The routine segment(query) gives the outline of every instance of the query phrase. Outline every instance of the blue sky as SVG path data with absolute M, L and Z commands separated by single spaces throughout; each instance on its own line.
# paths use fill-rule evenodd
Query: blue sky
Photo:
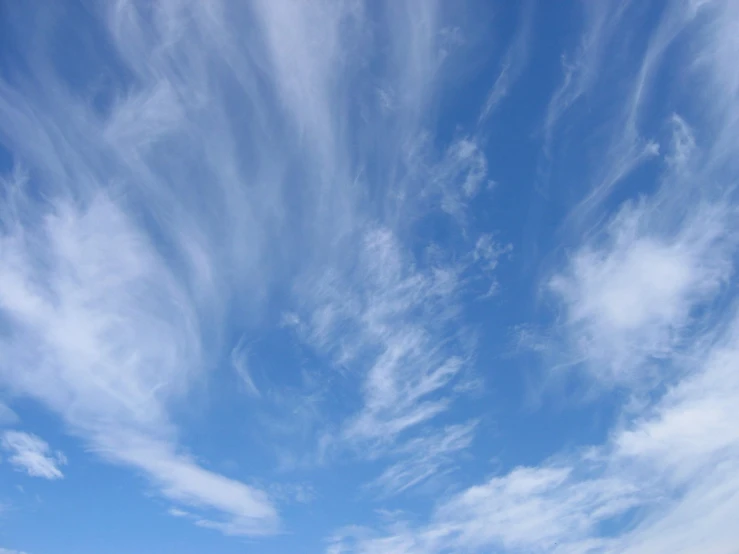
M 739 539 L 739 319 L 735 273 L 739 243 L 737 180 L 739 176 L 739 3 L 729 0 L 554 2 L 471 2 L 329 0 L 0 2 L 0 554 L 248 553 L 405 554 L 496 553 L 735 553 Z

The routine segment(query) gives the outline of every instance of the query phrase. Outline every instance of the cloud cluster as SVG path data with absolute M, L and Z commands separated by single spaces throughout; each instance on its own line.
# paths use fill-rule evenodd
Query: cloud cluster
M 667 8 L 656 28 L 624 104 L 613 107 L 614 133 L 583 202 L 575 207 L 567 230 L 575 235 L 574 244 L 541 284 L 558 313 L 549 329 L 534 340 L 552 380 L 573 372 L 586 383 L 596 383 L 600 392 L 619 387 L 629 398 L 604 443 L 552 455 L 537 466 L 515 467 L 439 500 L 425 523 L 400 518 L 382 528 L 346 527 L 329 540 L 328 553 L 417 554 L 456 552 L 565 552 L 570 553 L 733 552 L 739 537 L 729 518 L 739 507 L 739 437 L 732 423 L 739 417 L 739 365 L 737 304 L 731 281 L 735 274 L 737 239 L 735 179 L 739 167 L 725 144 L 729 137 L 736 141 L 737 86 L 726 56 L 739 53 L 734 35 L 727 31 L 725 21 L 736 21 L 737 9 L 732 2 L 684 3 Z M 715 114 L 703 112 L 689 123 L 679 115 L 661 113 L 670 131 L 654 193 L 611 206 L 603 204 L 643 158 L 628 156 L 648 144 L 638 133 L 651 85 L 670 44 L 680 36 L 691 44 L 693 77 L 713 84 Z M 592 6 L 577 63 L 566 66 L 564 84 L 553 96 L 547 120 L 547 134 L 554 137 L 555 125 L 581 96 L 604 80 L 600 59 L 603 49 L 631 15 L 628 3 Z M 705 97 L 690 97 L 691 105 L 702 105 Z M 651 157 L 659 150 L 649 147 Z
M 440 147 L 427 139 L 425 114 L 450 55 L 455 33 L 444 31 L 437 2 L 390 3 L 371 15 L 361 2 L 253 2 L 246 6 L 226 2 L 160 1 L 147 6 L 124 0 L 92 7 L 84 19 L 62 10 L 51 15 L 61 33 L 94 33 L 99 48 L 68 52 L 85 71 L 81 81 L 57 58 L 41 14 L 14 7 L 6 15 L 18 53 L 15 76 L 0 79 L 0 136 L 15 165 L 2 179 L 0 221 L 0 312 L 12 332 L 0 335 L 0 385 L 12 396 L 31 398 L 59 415 L 74 435 L 100 456 L 141 473 L 163 497 L 188 510 L 200 525 L 233 534 L 266 534 L 280 529 L 278 512 L 266 492 L 206 469 L 185 449 L 176 416 L 212 368 L 228 357 L 254 402 L 261 397 L 249 371 L 248 334 L 271 323 L 267 306 L 299 312 L 308 346 L 356 369 L 363 406 L 339 427 L 342 443 L 387 442 L 445 412 L 455 396 L 450 387 L 462 378 L 467 348 L 446 336 L 457 308 L 451 300 L 462 284 L 465 263 L 434 259 L 433 243 L 423 257 L 407 242 L 425 217 L 447 218 L 466 226 L 465 206 L 486 187 L 487 161 L 473 135 Z M 382 68 L 370 81 L 357 69 L 370 62 Z M 494 243 L 479 251 L 488 267 L 494 265 Z M 382 22 L 382 32 L 368 33 L 370 16 Z M 460 236 L 460 247 L 471 252 L 475 242 Z
M 447 5 L 433 0 L 393 2 L 162 0 L 145 4 L 123 0 L 93 5 L 83 19 L 62 11 L 49 15 L 55 28 L 71 34 L 93 33 L 100 48 L 70 51 L 82 76 L 59 61 L 45 15 L 12 5 L 3 12 L 19 57 L 0 79 L 0 140 L 13 159 L 0 184 L 0 390 L 3 399 L 28 398 L 56 414 L 89 451 L 138 472 L 170 504 L 169 514 L 229 535 L 268 535 L 283 529 L 279 500 L 308 501 L 311 486 L 253 485 L 214 472 L 188 448 L 178 415 L 198 418 L 203 392 L 224 363 L 238 376 L 255 434 L 296 427 L 307 436 L 311 451 L 290 454 L 329 463 L 339 456 L 380 467 L 359 488 L 375 499 L 395 499 L 455 467 L 479 431 L 478 420 L 458 404 L 477 383 L 477 330 L 465 317 L 478 300 L 499 294 L 498 271 L 513 247 L 475 217 L 492 187 L 491 164 L 481 129 L 514 94 L 536 41 L 534 5 L 527 3 L 472 129 L 436 129 L 436 110 L 453 66 L 462 65 L 466 45 Z M 454 552 L 579 552 L 728 551 L 739 539 L 729 521 L 739 508 L 739 436 L 732 425 L 739 402 L 736 299 L 731 284 L 737 251 L 736 146 L 739 142 L 737 3 L 684 1 L 664 7 L 646 42 L 628 39 L 632 18 L 643 16 L 636 2 L 602 2 L 586 5 L 585 28 L 573 54 L 564 57 L 562 81 L 543 110 L 543 165 L 549 166 L 571 141 L 556 142 L 567 121 L 584 134 L 577 143 L 575 202 L 559 234 L 568 247 L 547 257 L 539 289 L 553 317 L 536 341 L 546 384 L 573 376 L 603 395 L 617 387 L 629 400 L 601 444 L 542 455 L 541 464 L 507 468 L 496 476 L 472 477 L 439 497 L 423 522 L 400 516 L 378 530 L 354 525 L 336 532 L 327 548 L 334 554 L 426 554 Z M 10 463 L 32 475 L 61 479 L 64 459 L 35 435 L 5 430 L 1 442 Z M 303 368 L 280 367 L 251 346 L 262 330 L 278 332 L 308 359 Z M 653 178 L 636 198 L 626 184 L 648 163 Z M 709 85 L 690 88 L 665 78 L 675 63 L 686 81 Z M 285 422 L 262 428 L 259 410 L 279 412 Z M 14 422 L 14 413 L 0 402 L 0 426 Z M 655 99 L 659 74 L 669 113 Z M 621 55 L 603 67 L 616 42 Z M 595 94 L 604 98 L 577 112 Z M 596 162 L 583 163 L 583 146 Z
M 734 314 L 727 333 L 706 349 L 697 346 L 690 376 L 676 385 L 655 406 L 614 432 L 606 444 L 582 450 L 572 457 L 555 457 L 539 467 L 521 467 L 468 488 L 439 503 L 426 527 L 396 524 L 386 535 L 377 536 L 367 529 L 349 529 L 335 537 L 329 551 L 369 554 L 388 552 L 408 554 L 435 552 L 486 552 L 492 548 L 512 552 L 614 552 L 695 551 L 728 552 L 739 536 L 728 522 L 739 500 L 739 481 L 735 478 L 739 453 L 739 435 L 731 423 L 737 417 L 736 400 L 739 396 L 739 379 L 734 369 L 739 359 L 736 343 L 739 321 Z M 618 521 L 629 523 L 625 532 L 613 534 L 603 530 Z M 650 518 L 636 517 L 645 511 L 651 514 Z

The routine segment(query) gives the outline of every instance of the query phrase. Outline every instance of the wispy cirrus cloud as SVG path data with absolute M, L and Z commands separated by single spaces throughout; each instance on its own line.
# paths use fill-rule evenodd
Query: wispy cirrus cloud
M 223 321 L 224 300 L 232 295 L 221 270 L 225 262 L 249 282 L 249 268 L 259 247 L 235 250 L 233 241 L 217 239 L 220 223 L 206 214 L 215 210 L 238 230 L 250 225 L 243 197 L 233 155 L 227 153 L 233 137 L 224 125 L 221 103 L 205 104 L 217 82 L 207 79 L 203 63 L 226 46 L 208 40 L 201 26 L 222 24 L 214 11 L 196 18 L 196 4 L 158 4 L 146 14 L 130 3 L 121 2 L 94 13 L 110 48 L 107 57 L 88 52 L 88 63 L 104 68 L 116 63 L 128 70 L 127 84 L 102 90 L 94 103 L 67 92 L 62 75 L 33 62 L 27 79 L 45 84 L 23 92 L 23 83 L 2 84 L 0 115 L 4 139 L 22 170 L 5 182 L 0 295 L 3 313 L 18 331 L 2 338 L 2 381 L 15 394 L 36 398 L 61 415 L 76 434 L 109 460 L 139 469 L 172 501 L 208 511 L 201 524 L 236 534 L 262 534 L 276 531 L 278 516 L 265 493 L 207 470 L 179 450 L 176 427 L 169 416 L 169 406 L 183 398 L 192 379 L 203 371 L 213 346 L 221 341 L 217 324 L 207 334 L 202 324 Z M 203 204 L 196 182 L 171 164 L 190 148 L 198 149 L 198 162 L 188 169 L 213 185 L 208 204 Z M 205 116 L 215 141 L 204 145 L 189 132 Z M 171 147 L 167 156 L 154 155 L 164 145 Z M 29 190 L 43 191 L 45 201 L 39 201 Z M 180 48 L 190 43 L 192 57 Z M 52 96 L 44 93 L 52 88 L 61 92 Z M 37 53 L 49 46 L 41 41 Z
M 444 328 L 452 322 L 456 313 L 453 298 L 459 284 L 459 276 L 454 268 L 441 266 L 418 270 L 408 261 L 394 234 L 387 229 L 375 229 L 366 235 L 356 263 L 357 276 L 326 275 L 310 289 L 315 303 L 309 307 L 306 317 L 297 319 L 297 328 L 304 340 L 330 355 L 341 365 L 362 368 L 363 407 L 343 426 L 342 436 L 353 441 L 392 442 L 397 435 L 408 429 L 422 424 L 447 409 L 450 399 L 444 393 L 463 368 L 462 350 L 456 357 L 447 345 L 433 347 L 434 333 L 439 332 L 430 323 Z
M 57 60 L 40 18 L 17 7 L 8 11 L 8 25 L 18 46 L 17 76 L 0 81 L 0 129 L 17 168 L 3 181 L 0 287 L 0 309 L 15 332 L 0 338 L 0 380 L 13 396 L 32 398 L 58 414 L 76 437 L 105 459 L 140 471 L 158 492 L 201 525 L 230 534 L 259 535 L 279 530 L 280 516 L 266 492 L 204 468 L 185 448 L 176 416 L 215 365 L 229 356 L 251 393 L 255 392 L 242 342 L 262 324 L 270 324 L 267 307 L 300 315 L 300 340 L 337 363 L 351 366 L 363 403 L 338 426 L 340 444 L 391 443 L 447 410 L 456 395 L 451 385 L 463 378 L 470 343 L 445 336 L 458 308 L 452 298 L 464 284 L 464 264 L 437 255 L 432 243 L 421 256 L 411 232 L 426 217 L 449 218 L 464 227 L 468 202 L 485 188 L 488 163 L 473 135 L 442 145 L 428 141 L 426 114 L 452 50 L 435 2 L 390 3 L 370 15 L 361 3 L 254 2 L 245 7 L 224 2 L 157 2 L 147 7 L 126 1 L 92 6 L 88 19 L 101 47 L 80 52 L 78 61 L 97 77 L 81 84 Z M 63 11 L 51 15 L 60 30 L 77 34 L 80 23 Z M 370 61 L 382 69 L 370 83 L 357 70 Z M 460 247 L 470 264 L 475 242 L 460 235 Z M 367 32 L 369 17 L 380 19 L 382 32 Z
M 66 465 L 67 459 L 61 451 L 54 452 L 44 440 L 35 435 L 19 431 L 9 430 L 3 433 L 0 439 L 0 444 L 5 452 L 9 455 L 8 460 L 18 471 L 22 471 L 33 477 L 39 477 L 52 480 L 64 478 L 60 466 Z
M 486 265 L 488 289 L 495 281 L 492 271 L 499 256 L 497 243 L 488 237 L 474 255 L 475 242 L 459 232 L 462 260 L 452 260 L 431 240 L 419 253 L 412 237 L 423 222 L 436 217 L 465 230 L 469 203 L 489 187 L 487 160 L 476 136 L 460 136 L 443 147 L 430 143 L 423 107 L 432 101 L 436 83 L 443 76 L 447 52 L 436 3 L 412 3 L 386 6 L 390 37 L 387 57 L 380 57 L 382 95 L 365 99 L 360 88 L 361 113 L 380 109 L 383 117 L 359 127 L 359 160 L 351 165 L 358 153 L 345 151 L 339 138 L 351 132 L 348 122 L 335 119 L 347 102 L 343 94 L 357 83 L 323 80 L 321 70 L 315 72 L 315 90 L 323 93 L 334 110 L 315 121 L 295 121 L 300 127 L 319 126 L 312 132 L 325 134 L 318 146 L 335 145 L 335 150 L 319 171 L 337 170 L 333 178 L 352 183 L 321 200 L 320 213 L 334 213 L 334 219 L 325 229 L 331 229 L 332 237 L 320 237 L 324 250 L 299 273 L 292 290 L 298 309 L 288 310 L 282 322 L 295 329 L 300 342 L 332 363 L 351 385 L 361 389 L 362 407 L 343 412 L 345 419 L 322 437 L 320 452 L 366 443 L 383 450 L 405 434 L 404 440 L 450 407 L 455 396 L 454 383 L 468 378 L 464 365 L 470 343 L 449 332 L 459 311 L 458 299 L 469 287 L 467 271 L 473 264 Z M 328 31 L 321 48 L 347 37 L 341 33 L 353 28 L 363 9 L 357 5 L 327 21 L 340 23 L 340 31 Z M 288 89 L 283 99 L 291 113 L 304 113 L 303 98 L 293 99 Z M 346 52 L 372 44 L 381 37 L 359 35 L 361 40 L 343 45 Z M 362 198 L 361 186 L 373 189 L 373 198 Z M 279 44 L 273 56 L 285 56 L 286 44 Z M 343 56 L 336 63 L 349 73 Z
M 556 125 L 567 111 L 592 88 L 600 76 L 601 63 L 605 48 L 622 20 L 624 13 L 629 9 L 631 2 L 608 2 L 584 6 L 584 12 L 586 23 L 574 54 L 562 56 L 563 80 L 550 99 L 544 119 L 545 151 L 549 148 Z
M 259 396 L 260 393 L 254 382 L 250 368 L 249 353 L 248 347 L 243 337 L 231 351 L 231 363 L 237 375 L 244 387 L 247 393 L 253 396 Z
M 546 285 L 563 304 L 562 326 L 572 346 L 572 363 L 590 365 L 607 380 L 634 379 L 634 371 L 644 371 L 645 362 L 661 360 L 677 354 L 694 339 L 696 328 L 713 323 L 706 319 L 714 311 L 704 309 L 728 283 L 734 272 L 733 258 L 737 246 L 736 205 L 730 191 L 734 163 L 721 143 L 729 130 L 737 107 L 728 100 L 735 97 L 735 90 L 717 86 L 717 102 L 726 112 L 724 121 L 708 119 L 698 122 L 706 138 L 700 143 L 688 122 L 674 112 L 666 116 L 667 134 L 656 191 L 650 196 L 623 203 L 610 220 L 585 234 L 583 244 L 569 256 L 565 269 L 552 276 Z M 634 143 L 640 105 L 649 94 L 650 73 L 659 70 L 658 58 L 681 30 L 689 33 L 696 48 L 705 48 L 699 57 L 715 58 L 714 45 L 704 44 L 711 24 L 697 22 L 695 9 L 680 15 L 668 9 L 647 48 L 641 69 L 634 81 L 634 95 L 626 100 L 626 134 L 615 139 Z M 695 78 L 718 80 L 728 68 L 714 65 L 703 68 Z M 711 18 L 730 17 L 731 8 L 709 10 L 703 15 Z M 620 165 L 619 159 L 606 156 L 605 172 Z M 718 139 L 708 139 L 705 134 L 709 129 Z M 602 181 L 595 179 L 594 190 L 602 188 Z M 580 203 L 573 212 L 580 213 L 584 205 Z
M 734 276 L 737 245 L 735 177 L 739 169 L 727 146 L 728 137 L 736 138 L 737 88 L 728 53 L 737 54 L 737 43 L 725 21 L 736 21 L 737 11 L 732 2 L 677 5 L 665 12 L 628 87 L 635 93 L 617 104 L 613 139 L 604 141 L 602 171 L 594 173 L 585 201 L 574 208 L 576 214 L 590 213 L 570 229 L 574 244 L 541 283 L 556 310 L 551 327 L 534 341 L 547 369 L 558 369 L 543 376 L 545 381 L 564 366 L 600 386 L 617 387 L 629 398 L 603 443 L 558 453 L 534 466 L 518 466 L 440 499 L 424 523 L 401 519 L 380 528 L 348 527 L 329 540 L 328 553 L 349 553 L 542 552 L 732 552 L 739 537 L 728 519 L 739 505 L 739 482 L 736 478 L 739 438 L 731 423 L 737 416 L 737 305 L 731 282 Z M 658 114 L 669 130 L 653 192 L 605 208 L 604 174 L 624 176 L 634 167 L 611 149 L 614 144 L 642 146 L 639 111 L 650 94 L 651 72 L 659 72 L 666 47 L 679 36 L 691 46 L 680 49 L 680 62 L 691 68 L 690 77 L 711 83 L 716 102 L 690 120 L 670 112 Z M 566 75 L 565 84 L 553 97 L 547 121 L 559 121 L 585 91 L 601 80 L 600 47 L 629 20 L 623 3 L 616 14 L 598 11 L 588 25 L 583 44 L 594 46 Z M 689 106 L 701 105 L 707 99 L 701 93 L 686 100 Z M 657 147 L 648 149 L 654 159 Z
M 452 473 L 473 445 L 495 450 L 495 440 L 480 441 L 476 407 L 463 402 L 491 364 L 474 322 L 518 313 L 518 296 L 504 314 L 479 313 L 480 297 L 508 300 L 497 276 L 513 247 L 488 212 L 494 171 L 482 128 L 513 97 L 538 34 L 532 4 L 527 4 L 482 110 L 471 109 L 472 131 L 438 115 L 446 90 L 460 91 L 449 70 L 465 64 L 465 33 L 455 26 L 455 11 L 441 2 L 225 1 L 164 0 L 148 3 L 91 4 L 83 19 L 63 10 L 42 16 L 11 5 L 3 18 L 18 53 L 0 78 L 0 139 L 13 160 L 0 188 L 0 391 L 10 403 L 31 401 L 58 415 L 71 434 L 100 458 L 140 473 L 174 516 L 227 535 L 265 536 L 286 529 L 285 516 L 314 496 L 312 486 L 274 484 L 263 452 L 240 446 L 239 480 L 208 468 L 182 422 L 207 417 L 207 396 L 222 374 L 237 375 L 248 394 L 222 409 L 279 458 L 283 472 L 346 463 L 362 468 L 349 480 L 374 501 L 405 502 L 438 474 Z M 634 1 L 586 5 L 585 31 L 543 113 L 543 157 L 550 163 L 574 144 L 560 166 L 569 186 L 552 203 L 570 213 L 557 238 L 567 238 L 542 265 L 539 289 L 550 323 L 525 325 L 535 336 L 544 387 L 562 377 L 602 395 L 617 388 L 627 399 L 604 438 L 562 452 L 540 452 L 525 465 L 508 464 L 496 475 L 473 474 L 438 495 L 425 515 L 398 509 L 376 530 L 361 525 L 342 528 L 329 542 L 333 553 L 558 552 L 638 552 L 706 548 L 726 552 L 738 539 L 728 519 L 737 511 L 737 416 L 735 295 L 731 287 L 737 249 L 735 174 L 737 141 L 735 3 L 679 2 L 650 11 Z M 94 33 L 96 47 L 78 50 L 80 74 L 56 57 L 58 35 L 47 33 L 49 20 L 61 34 Z M 36 466 L 62 473 L 49 448 L 38 442 Z M 627 30 L 639 28 L 655 27 L 644 42 Z M 522 275 L 516 294 L 533 297 Z M 510 224 L 518 210 L 499 215 Z M 642 195 L 629 194 L 634 178 Z
M 368 484 L 368 489 L 378 491 L 381 496 L 386 497 L 399 494 L 432 478 L 437 478 L 453 469 L 455 457 L 462 451 L 468 448 L 473 443 L 474 433 L 477 421 L 464 424 L 450 425 L 426 434 L 409 440 L 393 453 L 399 459 L 386 467 L 378 477 Z
M 384 532 L 367 529 L 346 529 L 333 538 L 327 551 L 369 554 L 388 552 L 408 554 L 436 552 L 488 552 L 492 547 L 510 552 L 648 552 L 672 548 L 688 552 L 697 548 L 727 553 L 738 538 L 728 519 L 738 503 L 739 483 L 735 477 L 739 437 L 730 422 L 736 417 L 737 378 L 733 370 L 739 355 L 735 347 L 736 319 L 733 315 L 727 334 L 708 346 L 702 344 L 693 352 L 690 376 L 675 386 L 646 414 L 638 416 L 614 433 L 605 445 L 582 450 L 570 458 L 559 456 L 537 467 L 521 467 L 466 489 L 439 503 L 426 526 L 396 523 Z M 614 533 L 603 532 L 604 525 L 625 519 L 631 523 L 622 531 Z
M 15 424 L 18 420 L 18 416 L 10 407 L 5 404 L 0 402 L 0 425 L 10 425 Z
M 500 70 L 484 103 L 477 123 L 482 124 L 496 111 L 498 107 L 511 92 L 512 88 L 520 77 L 527 62 L 532 40 L 532 20 L 534 16 L 535 2 L 524 2 L 521 11 L 519 26 L 500 63 Z

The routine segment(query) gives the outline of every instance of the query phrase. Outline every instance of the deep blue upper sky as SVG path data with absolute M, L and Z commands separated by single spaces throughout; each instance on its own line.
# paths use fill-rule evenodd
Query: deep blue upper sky
M 24 3 L 0 0 L 0 554 L 257 553 L 389 554 L 514 553 L 736 553 L 739 542 L 739 324 L 735 272 L 739 242 L 736 183 L 739 176 L 739 3 L 729 0 L 551 2 L 299 0 L 134 0 Z

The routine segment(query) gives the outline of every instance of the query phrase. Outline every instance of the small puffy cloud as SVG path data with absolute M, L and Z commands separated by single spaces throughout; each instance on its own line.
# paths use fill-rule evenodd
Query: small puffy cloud
M 679 346 L 696 308 L 711 298 L 731 274 L 731 257 L 733 238 L 727 235 L 727 210 L 721 205 L 697 206 L 694 215 L 685 220 L 683 230 L 673 234 L 663 233 L 653 223 L 648 223 L 653 207 L 644 205 L 635 207 L 627 206 L 610 225 L 607 240 L 585 245 L 572 255 L 565 270 L 555 275 L 548 283 L 549 289 L 562 304 L 564 309 L 563 330 L 570 345 L 572 358 L 577 364 L 582 359 L 605 381 L 621 382 L 633 379 L 646 360 L 670 357 Z
M 18 431 L 5 431 L 0 442 L 2 449 L 9 453 L 8 461 L 18 470 L 25 472 L 31 476 L 53 480 L 63 478 L 63 474 L 59 467 L 66 464 L 67 460 L 62 452 L 53 452 L 45 441 L 36 435 Z
M 192 517 L 192 516 L 193 515 L 186 511 L 180 509 L 174 508 L 170 508 L 167 512 L 170 516 L 179 518 L 183 518 Z
M 445 212 L 461 222 L 465 221 L 468 202 L 476 196 L 488 183 L 488 164 L 486 156 L 475 139 L 464 137 L 451 144 L 437 166 L 432 169 L 431 180 L 436 186 L 441 197 L 441 209 Z

